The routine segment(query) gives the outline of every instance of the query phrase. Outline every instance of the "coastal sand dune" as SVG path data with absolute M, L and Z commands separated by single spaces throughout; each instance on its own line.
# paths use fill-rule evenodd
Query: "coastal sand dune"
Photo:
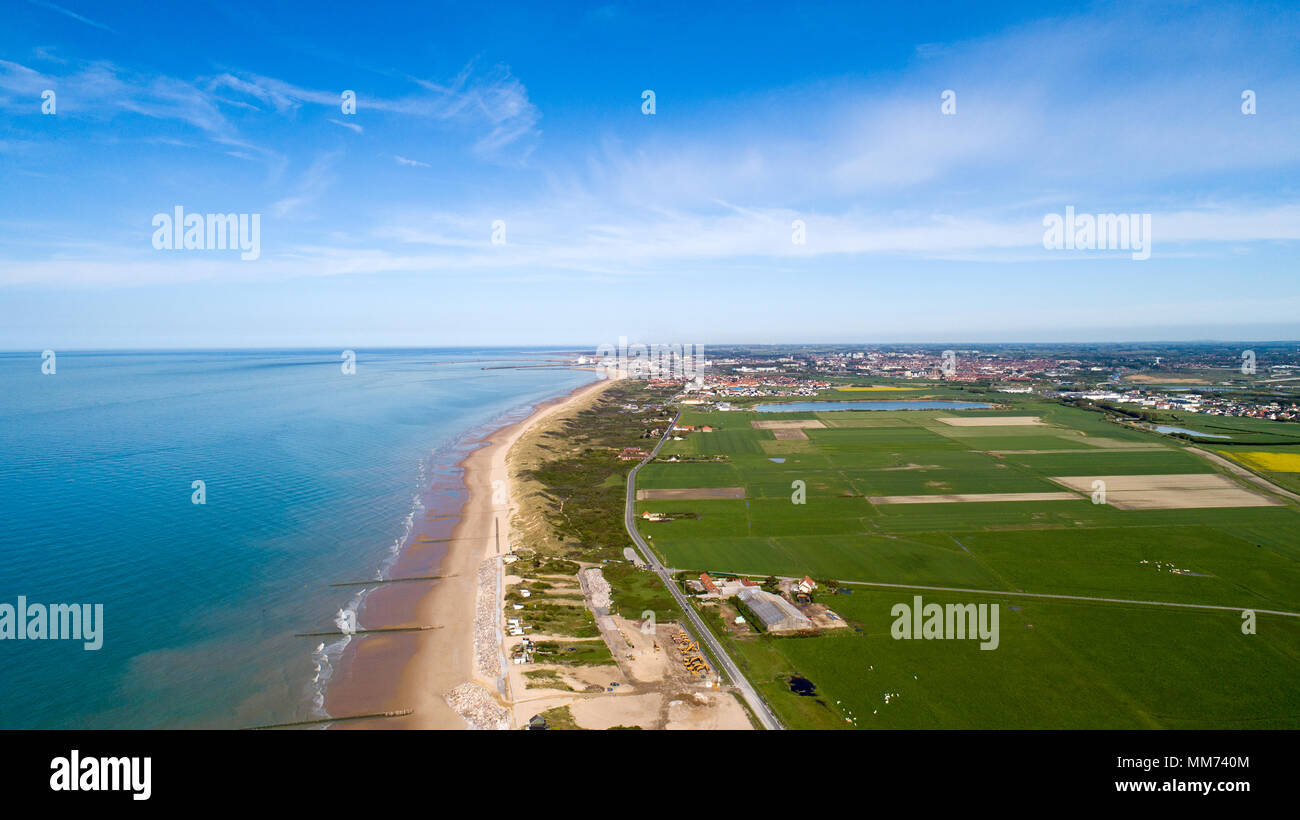
M 454 702 L 477 700 L 463 684 L 475 682 L 495 698 L 498 683 L 475 673 L 474 619 L 479 565 L 497 552 L 496 525 L 500 526 L 500 552 L 507 551 L 514 538 L 509 527 L 514 510 L 494 503 L 494 496 L 511 498 L 506 457 L 512 445 L 528 428 L 611 385 L 613 381 L 599 381 L 580 387 L 564 398 L 540 404 L 527 419 L 493 432 L 462 463 L 468 496 L 439 571 L 444 577 L 417 602 L 415 621 L 442 627 L 413 636 L 414 651 L 393 678 L 375 682 L 391 693 L 387 700 L 393 709 L 413 708 L 411 716 L 383 721 L 360 721 L 346 725 L 350 728 L 401 728 L 466 729 L 467 723 L 447 699 L 455 689 Z

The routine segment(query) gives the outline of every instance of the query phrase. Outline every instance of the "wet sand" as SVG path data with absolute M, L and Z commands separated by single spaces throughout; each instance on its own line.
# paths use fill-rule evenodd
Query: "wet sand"
M 404 728 L 465 729 L 467 723 L 443 700 L 446 692 L 475 678 L 473 635 L 477 566 L 488 556 L 509 550 L 512 509 L 494 502 L 494 482 L 511 497 L 506 458 L 512 444 L 530 427 L 611 382 L 602 380 L 582 386 L 564 397 L 539 404 L 528 418 L 485 435 L 458 465 L 463 474 L 463 490 L 455 477 L 440 478 L 425 495 L 428 513 L 416 521 L 410 541 L 388 575 L 392 578 L 440 575 L 441 579 L 380 585 L 367 596 L 360 625 L 363 630 L 390 627 L 434 626 L 428 631 L 359 636 L 349 645 L 327 690 L 326 710 L 337 717 L 414 709 L 408 716 L 334 724 L 336 728 Z M 447 515 L 458 499 L 464 499 L 458 516 Z M 495 681 L 476 681 L 495 692 Z

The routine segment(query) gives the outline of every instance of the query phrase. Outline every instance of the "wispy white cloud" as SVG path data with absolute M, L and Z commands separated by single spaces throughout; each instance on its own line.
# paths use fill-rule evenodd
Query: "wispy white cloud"
M 706 219 L 692 212 L 610 214 L 606 220 L 575 219 L 573 212 L 549 210 L 505 213 L 509 240 L 503 247 L 491 244 L 492 213 L 422 212 L 392 218 L 346 239 L 317 243 L 282 242 L 291 220 L 300 217 L 333 181 L 333 156 L 322 156 L 300 179 L 294 196 L 278 201 L 262 222 L 263 257 L 253 264 L 216 253 L 148 253 L 145 231 L 126 261 L 107 244 L 67 242 L 53 259 L 0 262 L 0 284 L 112 285 L 219 279 L 266 281 L 318 276 L 423 273 L 457 276 L 473 271 L 508 279 L 523 273 L 528 280 L 577 273 L 616 278 L 655 276 L 694 263 L 730 263 L 747 260 L 775 269 L 788 265 L 792 269 L 820 260 L 842 260 L 869 257 L 922 260 L 994 261 L 1011 264 L 1108 259 L 1132 266 L 1128 253 L 1044 251 L 1042 219 L 999 220 L 967 215 L 896 215 L 886 218 L 864 213 L 819 215 L 778 208 L 738 211 L 722 208 Z M 1265 208 L 1215 207 L 1152 214 L 1153 260 L 1189 256 L 1208 243 L 1219 256 L 1235 254 L 1242 243 L 1300 242 L 1300 205 Z M 805 221 L 807 241 L 803 246 L 791 242 L 793 220 Z
M 330 117 L 329 122 L 352 131 L 359 134 L 364 133 L 364 128 L 360 125 L 356 123 L 348 122 Z
M 27 0 L 33 5 L 44 8 L 78 21 L 90 26 L 115 34 L 118 32 L 106 25 L 90 19 L 65 8 L 43 0 Z
M 211 135 L 234 136 L 237 131 L 222 114 L 208 94 L 193 83 L 165 76 L 145 76 L 134 74 L 108 61 L 84 63 L 74 70 L 60 75 L 47 74 L 11 61 L 0 60 L 0 106 L 11 108 L 29 107 L 44 89 L 54 89 L 59 95 L 59 114 L 106 118 L 127 112 L 162 120 L 181 121 Z
M 337 180 L 334 168 L 342 152 L 329 152 L 317 156 L 294 184 L 292 193 L 272 204 L 271 209 L 272 214 L 277 217 L 295 216 L 303 217 L 303 207 L 315 204 Z
M 1125 19 L 1057 18 L 980 40 L 923 47 L 908 71 L 888 77 L 773 90 L 757 105 L 702 111 L 646 128 L 572 137 L 551 146 L 500 190 L 474 180 L 474 201 L 449 201 L 436 213 L 417 207 L 427 192 L 394 191 L 370 223 L 341 225 L 318 219 L 335 190 L 339 153 L 320 153 L 306 170 L 267 197 L 263 256 L 254 267 L 177 254 L 121 264 L 110 256 L 0 265 L 0 281 L 139 282 L 181 265 L 194 277 L 256 275 L 263 278 L 379 273 L 482 271 L 501 276 L 645 276 L 698 263 L 844 267 L 871 258 L 1005 262 L 1105 258 L 1044 252 L 1042 216 L 1073 204 L 1080 212 L 1152 213 L 1153 259 L 1237 254 L 1243 246 L 1300 240 L 1300 205 L 1294 188 L 1257 182 L 1280 170 L 1291 180 L 1300 164 L 1300 113 L 1279 107 L 1266 116 L 1245 117 L 1237 109 L 1241 80 L 1226 53 L 1192 73 L 1208 25 L 1221 29 L 1211 48 L 1257 51 L 1258 89 L 1269 103 L 1300 80 L 1278 43 L 1247 38 L 1237 22 L 1227 17 L 1179 22 L 1176 32 Z M 239 159 L 260 155 L 235 133 L 229 106 L 294 116 L 309 105 L 339 110 L 340 92 L 305 88 L 261 75 L 226 72 L 204 81 L 134 81 L 99 63 L 75 74 L 85 86 L 110 91 L 126 85 L 118 108 L 189 121 Z M 502 67 L 481 73 L 472 64 L 446 83 L 408 77 L 416 91 L 401 97 L 358 93 L 358 116 L 374 112 L 466 129 L 482 153 L 529 149 L 541 116 L 521 82 Z M 0 60 L 0 93 L 29 95 L 49 80 L 34 70 Z M 384 166 L 431 167 L 394 149 L 429 157 L 415 142 L 376 151 Z M 1118 72 L 1108 67 L 1118 48 L 1147 70 Z M 506 246 L 490 245 L 491 222 L 499 218 L 509 226 Z M 957 90 L 957 115 L 940 114 L 940 91 Z M 795 219 L 806 223 L 806 245 L 790 241 Z M 327 120 L 361 133 L 348 118 Z M 1076 36 L 1085 26 L 1097 36 Z
M 355 103 L 358 114 L 373 111 L 425 120 L 480 132 L 474 143 L 476 151 L 485 156 L 495 156 L 505 148 L 536 132 L 540 114 L 529 98 L 525 86 L 504 67 L 498 66 L 485 73 L 475 72 L 471 66 L 462 71 L 451 83 L 444 84 L 413 77 L 408 79 L 421 91 L 404 96 L 385 97 L 358 90 Z M 260 75 L 225 72 L 213 78 L 208 84 L 209 90 L 235 93 L 256 100 L 280 113 L 296 111 L 306 104 L 342 108 L 342 92 L 307 88 L 285 81 Z

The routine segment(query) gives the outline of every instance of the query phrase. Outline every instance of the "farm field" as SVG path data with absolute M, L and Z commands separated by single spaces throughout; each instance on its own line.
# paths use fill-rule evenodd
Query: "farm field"
M 1183 611 L 1146 607 L 923 592 L 925 603 L 999 603 L 1000 641 L 997 650 L 980 650 L 978 641 L 894 640 L 890 633 L 892 605 L 912 598 L 903 592 L 855 588 L 852 593 L 820 597 L 854 627 L 815 637 L 726 638 L 728 647 L 766 699 L 792 727 L 879 729 L 991 728 L 1190 729 L 1231 728 L 1300 729 L 1294 681 L 1300 672 L 1300 620 L 1259 615 L 1259 635 L 1242 636 L 1238 613 Z M 811 696 L 796 695 L 787 684 L 790 674 L 806 678 L 816 688 Z
M 1156 423 L 1164 423 L 1223 438 L 1192 438 L 1197 445 L 1238 463 L 1278 485 L 1293 492 L 1300 493 L 1300 425 L 1279 421 L 1258 418 L 1202 416 L 1184 413 L 1167 413 Z
M 853 594 L 829 594 L 824 584 L 815 597 L 848 619 L 854 628 L 812 637 L 726 636 L 753 679 L 791 726 L 1008 728 L 1017 727 L 1300 727 L 1300 618 L 1259 613 L 1257 635 L 1242 634 L 1240 609 L 1300 612 L 1300 511 L 1294 502 L 1246 482 L 1176 441 L 1078 409 L 1017 396 L 990 410 L 800 412 L 784 414 L 687 410 L 680 424 L 713 427 L 669 442 L 639 475 L 638 488 L 695 490 L 684 497 L 638 501 L 636 510 L 672 514 L 673 520 L 639 525 L 667 565 L 681 570 L 834 579 Z M 900 641 L 889 635 L 890 608 L 915 594 L 943 603 L 999 602 L 1004 640 L 996 651 L 981 651 L 975 641 Z M 1220 606 L 1226 611 L 1009 596 L 1000 591 Z M 1100 477 L 1115 485 L 1115 503 L 1093 503 L 1092 481 Z M 797 673 L 818 687 L 815 697 L 793 694 L 787 680 Z M 702 498 L 707 488 L 743 488 L 744 498 Z M 775 433 L 797 428 L 807 439 L 782 441 Z M 853 582 L 900 585 L 898 589 L 855 586 Z M 916 591 L 928 585 L 971 592 Z
M 1248 418 L 1215 418 L 1186 426 L 1201 432 L 1227 436 L 1227 439 L 1198 440 L 1199 445 L 1237 463 L 1291 491 L 1300 493 L 1300 425 L 1264 419 Z M 1183 413 L 1178 423 L 1182 424 L 1187 415 Z

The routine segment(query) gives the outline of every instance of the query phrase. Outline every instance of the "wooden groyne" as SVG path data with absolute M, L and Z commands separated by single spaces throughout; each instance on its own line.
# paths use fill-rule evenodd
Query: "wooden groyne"
M 413 708 L 375 713 L 346 716 L 304 721 L 248 727 L 248 731 L 297 728 L 350 721 L 403 717 L 414 713 Z
M 345 632 L 341 630 L 298 633 L 294 633 L 294 637 L 336 637 L 346 635 L 361 635 L 387 633 L 404 633 L 419 632 L 444 628 L 440 625 L 428 625 L 430 626 L 381 628 L 369 629 L 358 629 L 351 632 Z
M 426 581 L 452 577 L 456 577 L 455 574 L 443 575 L 419 576 L 401 578 L 385 579 L 379 579 L 363 581 L 334 583 L 327 585 L 332 588 L 343 587 L 368 586 L 407 582 Z

